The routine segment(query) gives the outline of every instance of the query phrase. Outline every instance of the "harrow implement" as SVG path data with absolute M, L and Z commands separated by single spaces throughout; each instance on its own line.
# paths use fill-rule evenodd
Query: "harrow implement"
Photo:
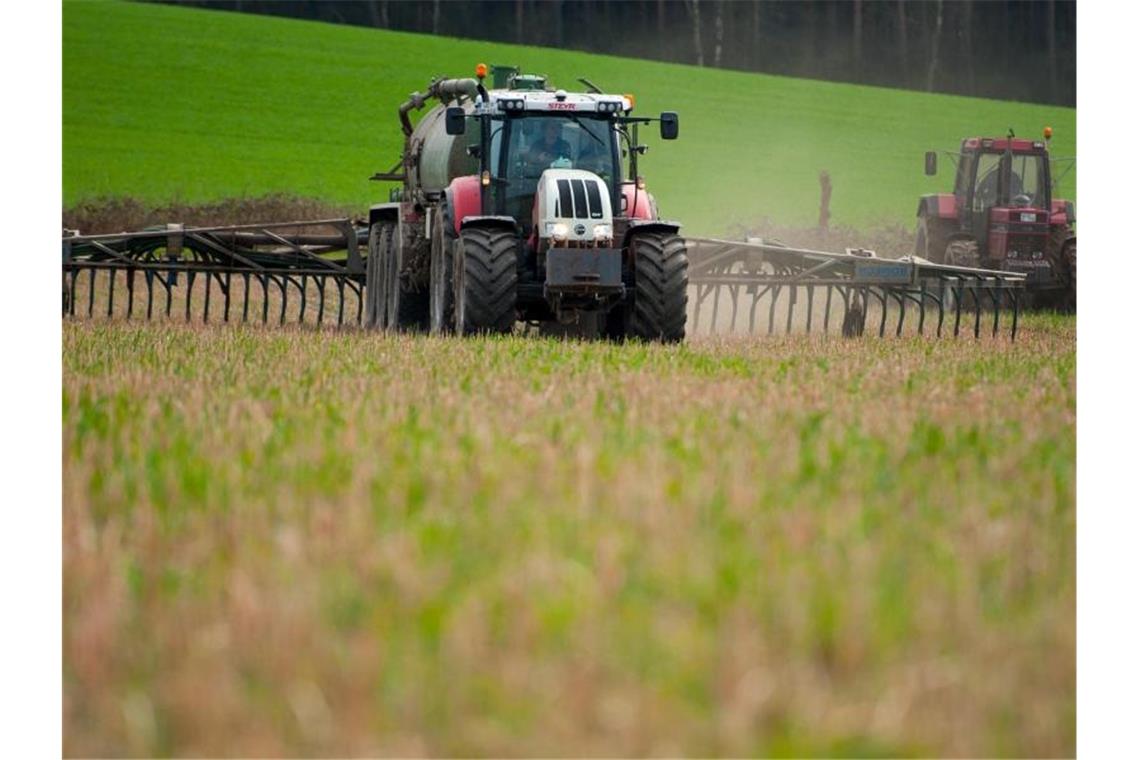
M 908 325 L 922 335 L 928 330 L 939 336 L 950 329 L 956 338 L 964 328 L 979 338 L 983 331 L 998 335 L 1002 310 L 1011 314 L 1010 339 L 1016 338 L 1020 300 L 1027 280 L 1024 274 L 936 264 L 917 257 L 882 259 L 863 249 L 848 249 L 844 254 L 797 248 L 760 240 L 736 241 L 688 237 L 690 300 L 687 326 L 689 335 L 730 333 L 775 334 L 840 332 L 849 338 L 873 330 L 881 337 L 891 334 L 901 336 Z
M 172 225 L 138 232 L 104 235 L 65 235 L 62 240 L 64 316 L 73 318 L 174 319 L 209 322 L 213 319 L 224 322 L 297 323 L 317 325 L 361 324 L 364 304 L 364 266 L 360 251 L 368 231 L 345 218 L 310 221 L 200 228 Z
M 65 235 L 62 239 L 63 311 L 65 318 L 300 324 L 319 326 L 372 325 L 367 313 L 365 268 L 366 228 L 348 219 L 322 220 L 200 228 L 171 225 L 137 232 L 101 235 Z M 913 256 L 892 261 L 855 248 L 839 253 L 797 248 L 760 240 L 738 241 L 691 237 L 686 239 L 689 258 L 688 335 L 736 333 L 760 334 L 821 333 L 902 335 L 908 324 L 920 334 L 999 333 L 1002 311 L 1011 315 L 1010 338 L 1016 337 L 1020 299 L 1025 290 L 1025 274 L 935 264 Z

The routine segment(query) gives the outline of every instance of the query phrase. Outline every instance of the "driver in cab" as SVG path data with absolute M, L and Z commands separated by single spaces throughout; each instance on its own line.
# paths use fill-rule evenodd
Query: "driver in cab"
M 571 155 L 571 149 L 569 143 L 561 137 L 562 126 L 558 121 L 550 120 L 543 123 L 539 137 L 529 145 L 526 155 L 527 162 L 533 165 L 547 166 L 559 158 L 569 159 Z

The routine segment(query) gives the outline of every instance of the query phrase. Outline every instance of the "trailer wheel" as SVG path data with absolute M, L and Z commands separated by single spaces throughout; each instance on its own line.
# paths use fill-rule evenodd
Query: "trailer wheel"
M 679 236 L 669 233 L 647 233 L 634 236 L 630 244 L 633 262 L 633 303 L 627 314 L 626 333 L 629 337 L 666 342 L 678 342 L 684 339 L 687 316 L 688 290 L 688 259 L 685 241 Z
M 454 301 L 454 252 L 456 236 L 452 224 L 449 209 L 445 201 L 436 215 L 431 234 L 430 291 L 430 333 L 435 334 L 444 334 L 453 332 L 455 328 Z
M 395 225 L 389 222 L 378 222 L 370 225 L 368 244 L 368 257 L 366 267 L 365 298 L 365 326 L 375 329 L 383 329 L 387 323 L 386 255 L 390 245 L 390 241 Z
M 387 239 L 387 249 L 384 253 L 385 268 L 384 282 L 387 299 L 387 328 L 395 330 L 413 332 L 427 330 L 429 318 L 429 293 L 411 290 L 405 278 L 401 277 L 403 244 L 398 226 Z
M 517 282 L 517 254 L 518 238 L 513 232 L 501 229 L 473 228 L 462 231 L 454 248 L 454 304 L 456 329 L 462 334 L 485 333 L 507 333 L 511 331 L 516 320 Z

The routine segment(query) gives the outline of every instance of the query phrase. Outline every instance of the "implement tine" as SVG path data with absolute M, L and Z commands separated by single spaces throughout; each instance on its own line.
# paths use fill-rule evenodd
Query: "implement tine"
M 70 316 L 75 317 L 75 306 L 77 283 L 80 271 L 79 269 L 73 269 L 70 273 L 70 290 L 68 302 L 69 312 Z
M 224 298 L 224 302 L 223 319 L 228 324 L 230 315 L 232 272 L 227 269 L 225 273 Z
M 1000 292 L 997 288 L 997 282 L 995 286 L 987 290 L 994 307 L 994 319 L 993 324 L 992 337 L 996 337 L 999 329 L 1000 301 Z
M 205 290 L 203 316 L 203 324 L 208 323 L 209 316 L 211 289 L 211 281 L 213 278 L 213 274 L 208 271 L 205 274 L 204 282 Z
M 980 278 L 975 278 L 974 286 L 971 290 L 974 302 L 975 313 L 974 336 L 977 340 L 980 336 L 981 312 L 982 308 L 980 304 L 979 291 L 981 284 Z
M 772 300 L 769 308 L 768 321 L 768 327 L 767 334 L 772 336 L 774 328 L 774 316 L 780 291 L 782 287 L 781 285 L 775 285 L 772 290 Z
M 127 269 L 127 282 L 128 304 L 126 315 L 127 320 L 130 320 L 133 314 L 133 307 L 134 293 L 136 272 L 133 268 Z
M 301 275 L 301 300 L 299 316 L 299 322 L 303 324 L 304 322 L 305 313 L 307 302 L 306 295 L 308 280 L 308 275 Z
M 963 287 L 960 279 L 956 279 L 956 284 L 954 288 L 955 304 L 954 337 L 959 337 L 960 331 L 961 310 L 962 302 Z
M 322 276 L 318 278 L 319 286 L 319 302 L 317 320 L 317 325 L 322 325 L 323 321 L 325 306 L 325 289 L 328 277 Z
M 242 323 L 248 323 L 249 300 L 251 282 L 251 277 L 249 273 L 243 273 L 244 286 L 243 291 Z
M 806 333 L 810 334 L 812 327 L 812 318 L 814 293 L 815 285 L 807 285 L 807 308 L 806 329 Z
M 902 335 L 902 331 L 905 318 L 905 307 L 906 295 L 905 292 L 898 295 L 897 298 L 900 308 L 899 316 L 896 331 L 896 337 L 900 337 Z
M 186 272 L 185 322 L 191 322 L 191 307 L 194 284 L 196 277 L 196 271 L 191 269 Z
M 887 297 L 888 291 L 884 289 L 879 289 L 877 290 L 872 288 L 871 292 L 875 293 L 881 304 L 881 314 L 879 330 L 879 337 L 885 337 L 885 330 L 887 318 Z
M 793 313 L 797 301 L 798 287 L 794 285 L 789 285 L 788 290 L 789 296 L 787 317 L 785 329 L 785 334 L 790 335 L 792 331 Z
M 113 306 L 114 292 L 117 272 L 117 268 L 113 267 L 108 270 L 110 280 L 109 284 L 108 295 L 107 310 L 106 314 L 108 318 L 113 317 Z
M 269 302 L 269 290 L 268 292 L 269 282 L 268 275 L 263 273 L 260 277 L 263 292 L 262 325 L 267 324 L 268 320 Z
M 279 324 L 284 324 L 285 322 L 287 302 L 287 291 L 290 277 L 288 275 L 284 275 L 279 279 L 273 278 L 276 283 L 278 284 L 281 291 L 281 306 L 279 320 Z
M 93 267 L 89 270 L 91 274 L 90 279 L 88 305 L 88 318 L 93 317 L 94 301 L 94 296 L 96 287 L 97 269 Z
M 339 299 L 337 323 L 338 327 L 343 326 L 344 310 L 344 284 L 343 277 L 337 275 L 336 277 Z
M 823 333 L 826 334 L 828 330 L 834 286 L 830 285 L 826 285 L 826 291 L 825 314 L 824 318 Z
M 918 333 L 920 336 L 924 334 L 924 328 L 927 292 L 927 287 L 924 279 L 921 284 L 921 288 L 919 297 L 920 311 L 918 329 Z
M 152 319 L 153 303 L 153 297 L 154 275 L 151 270 L 147 270 L 144 275 L 144 280 L 147 287 L 147 305 L 146 318 L 148 321 Z
M 352 281 L 351 286 L 357 296 L 357 314 L 356 321 L 358 325 L 362 323 L 363 317 L 363 308 L 364 304 L 363 287 L 358 283 Z
M 1012 307 L 1012 318 L 1011 341 L 1016 338 L 1018 323 L 1019 310 L 1020 292 L 1017 290 L 1011 290 L 1010 294 L 1013 306 Z

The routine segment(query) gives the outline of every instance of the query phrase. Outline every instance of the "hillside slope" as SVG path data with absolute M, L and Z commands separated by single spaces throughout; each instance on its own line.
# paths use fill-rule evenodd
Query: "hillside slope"
M 818 171 L 828 169 L 833 179 L 833 222 L 864 228 L 881 222 L 911 224 L 917 196 L 950 185 L 949 162 L 933 180 L 922 175 L 922 152 L 933 147 L 950 149 L 967 133 L 1003 133 L 1011 126 L 1020 134 L 1037 134 L 1044 123 L 1055 127 L 1055 155 L 1075 154 L 1075 110 L 835 84 L 610 57 L 158 5 L 65 2 L 63 18 L 64 203 L 110 195 L 132 195 L 151 201 L 203 201 L 283 191 L 361 207 L 387 197 L 387 188 L 366 178 L 397 160 L 402 142 L 395 114 L 398 103 L 436 74 L 467 75 L 477 61 L 512 63 L 547 74 L 567 88 L 583 75 L 611 90 L 636 93 L 638 112 L 680 111 L 682 139 L 668 144 L 649 134 L 650 151 L 642 166 L 666 216 L 684 220 L 690 232 L 714 234 L 767 217 L 781 224 L 813 224 L 818 210 Z M 1075 196 L 1075 174 L 1061 188 L 1066 197 Z

